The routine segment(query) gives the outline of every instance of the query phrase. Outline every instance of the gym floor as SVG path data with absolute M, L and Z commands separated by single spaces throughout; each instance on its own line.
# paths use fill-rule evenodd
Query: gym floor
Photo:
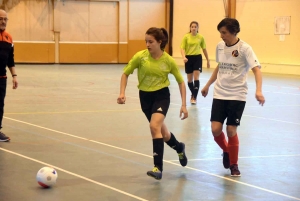
M 255 99 L 255 80 L 252 72 L 249 72 L 248 79 L 249 92 L 246 106 L 238 132 L 240 142 L 239 165 L 242 177 L 236 178 L 230 177 L 230 171 L 223 168 L 221 155 L 222 151 L 214 141 L 210 129 L 210 112 L 212 100 L 213 86 L 210 87 L 209 95 L 205 98 L 199 95 L 197 105 L 188 104 L 189 118 L 182 121 L 179 117 L 181 101 L 177 84 L 174 77 L 170 76 L 171 105 L 165 121 L 170 131 L 174 133 L 178 140 L 186 143 L 186 151 L 189 161 L 186 167 L 180 166 L 176 152 L 165 144 L 164 167 L 163 178 L 159 181 L 147 176 L 146 172 L 153 168 L 152 149 L 152 142 L 148 123 L 140 108 L 138 94 L 136 72 L 130 76 L 126 92 L 127 100 L 125 105 L 118 105 L 116 101 L 119 93 L 119 86 L 123 65 L 24 65 L 18 64 L 17 69 L 19 88 L 13 91 L 10 77 L 9 76 L 2 132 L 11 137 L 11 142 L 0 142 L 0 201 L 17 201 L 21 200 L 36 201 L 116 201 L 139 200 L 164 201 L 217 200 L 231 201 L 256 200 L 300 200 L 300 131 L 300 76 L 263 74 L 263 91 L 266 101 L 262 108 Z M 58 173 L 57 183 L 51 188 L 43 189 L 36 182 L 36 171 L 45 166 L 54 167 Z M 205 69 L 200 78 L 201 88 L 205 85 L 214 69 Z M 189 90 L 186 95 L 189 102 Z M 186 76 L 182 68 L 182 75 Z

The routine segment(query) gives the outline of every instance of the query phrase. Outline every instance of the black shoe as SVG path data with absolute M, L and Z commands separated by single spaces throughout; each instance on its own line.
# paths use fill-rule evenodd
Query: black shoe
M 0 131 L 0 142 L 5 142 L 10 140 L 10 138 L 5 135 L 5 134 Z
M 237 177 L 241 176 L 241 174 L 238 168 L 238 165 L 236 164 L 234 164 L 230 166 L 231 174 L 232 177 Z
M 162 172 L 156 167 L 155 166 L 152 170 L 147 172 L 147 175 L 156 179 L 156 180 L 160 180 L 162 177 Z
M 185 153 L 185 144 L 184 143 L 180 143 L 182 146 L 182 152 L 180 153 L 178 153 L 180 163 L 183 167 L 187 165 L 188 161 L 188 160 Z
M 228 152 L 223 152 L 222 157 L 223 155 L 223 165 L 225 169 L 228 169 L 230 167 L 230 163 L 229 154 Z

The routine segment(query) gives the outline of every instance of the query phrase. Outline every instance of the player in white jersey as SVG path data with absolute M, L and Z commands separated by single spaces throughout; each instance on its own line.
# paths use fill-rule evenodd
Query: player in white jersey
M 223 151 L 223 164 L 226 169 L 230 168 L 231 172 L 231 176 L 240 176 L 241 174 L 238 167 L 238 158 L 239 142 L 237 134 L 237 125 L 239 127 L 246 101 L 246 96 L 248 91 L 247 82 L 247 74 L 250 69 L 252 70 L 255 76 L 256 84 L 256 89 L 255 96 L 260 105 L 264 105 L 265 99 L 262 93 L 262 77 L 260 69 L 261 67 L 259 62 L 255 54 L 250 45 L 239 39 L 237 35 L 240 31 L 239 23 L 236 19 L 230 18 L 225 18 L 218 24 L 217 28 L 223 41 L 219 42 L 216 49 L 216 61 L 218 62 L 218 66 L 214 71 L 209 80 L 201 92 L 204 97 L 207 96 L 210 85 L 215 82 L 213 100 L 211 114 L 211 128 L 214 139 Z M 223 132 L 223 123 L 227 117 L 226 128 L 228 143 Z

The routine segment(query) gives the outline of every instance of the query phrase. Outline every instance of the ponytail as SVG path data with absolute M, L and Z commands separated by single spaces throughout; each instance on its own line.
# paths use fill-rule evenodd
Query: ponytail
M 168 33 L 166 29 L 164 28 L 160 28 L 152 27 L 147 30 L 146 34 L 151 35 L 155 38 L 156 41 L 161 41 L 160 47 L 163 51 L 168 42 Z

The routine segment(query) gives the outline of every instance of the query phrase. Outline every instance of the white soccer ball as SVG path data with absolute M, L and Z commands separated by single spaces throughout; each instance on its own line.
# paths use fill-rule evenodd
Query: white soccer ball
M 58 176 L 57 172 L 54 168 L 48 167 L 42 167 L 37 173 L 36 178 L 39 185 L 45 188 L 48 188 L 55 184 Z

